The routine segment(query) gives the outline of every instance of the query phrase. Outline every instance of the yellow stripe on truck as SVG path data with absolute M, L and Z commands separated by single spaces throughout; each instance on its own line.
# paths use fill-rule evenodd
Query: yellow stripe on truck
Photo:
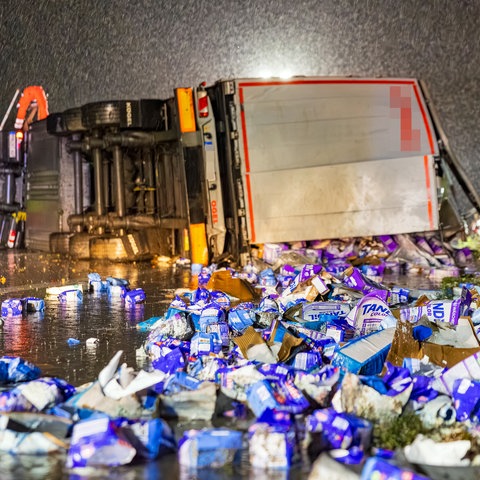
M 192 264 L 208 265 L 208 251 L 206 237 L 206 228 L 204 223 L 200 223 L 196 224 L 190 224 L 190 244 L 191 260 Z
M 193 93 L 192 88 L 177 88 L 176 92 L 178 107 L 179 116 L 180 128 L 181 133 L 195 132 L 196 130 L 195 113 L 193 99 Z

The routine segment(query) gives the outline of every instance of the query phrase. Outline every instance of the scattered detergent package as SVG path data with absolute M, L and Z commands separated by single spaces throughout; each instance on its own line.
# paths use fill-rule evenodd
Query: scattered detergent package
M 292 464 L 298 461 L 299 446 L 294 423 L 289 414 L 282 412 L 276 412 L 271 410 L 267 410 L 248 428 L 249 455 L 250 463 L 254 469 L 269 470 L 284 470 L 289 469 Z
M 101 276 L 97 273 L 93 272 L 88 274 L 88 291 L 91 292 L 101 292 L 106 291 L 108 283 L 105 279 L 103 282 Z
M 57 297 L 61 304 L 62 303 L 78 303 L 82 301 L 83 299 L 83 295 L 81 291 L 77 289 L 71 289 L 69 290 L 65 290 L 59 293 Z
M 352 415 L 344 413 L 339 413 L 331 408 L 326 409 L 317 410 L 307 417 L 306 422 L 306 429 L 312 436 L 310 453 L 314 452 L 314 455 L 318 455 L 322 450 L 345 450 L 344 454 L 335 458 L 342 463 L 349 464 L 358 464 L 364 459 L 365 453 L 370 446 L 372 431 L 372 424 L 368 421 Z
M 39 378 L 41 374 L 41 370 L 35 365 L 19 357 L 3 356 L 0 359 L 0 385 L 4 385 L 11 384 L 33 380 Z
M 45 307 L 45 303 L 43 299 L 35 297 L 24 297 L 26 298 L 22 298 L 24 312 L 30 313 L 31 312 L 38 312 L 43 311 Z
M 165 420 L 158 418 L 133 420 L 129 419 L 120 418 L 114 420 L 115 425 L 120 428 L 123 435 L 127 440 L 135 449 L 137 455 L 145 459 L 150 460 L 155 459 L 162 455 L 177 451 L 177 445 L 173 431 Z
M 428 477 L 415 473 L 411 470 L 402 468 L 377 457 L 372 457 L 367 460 L 363 469 L 362 468 L 361 480 L 383 479 L 394 480 L 428 480 Z
M 230 463 L 239 461 L 242 447 L 242 432 L 223 429 L 221 429 L 187 430 L 178 443 L 178 462 L 183 466 L 193 468 L 218 468 Z
M 13 299 L 4 300 L 1 305 L 1 315 L 4 317 L 10 317 L 21 316 L 23 312 L 23 304 L 22 299 L 16 298 L 11 298 Z
M 136 288 L 138 289 L 131 290 L 127 292 L 126 293 L 124 299 L 125 297 L 125 305 L 128 306 L 133 306 L 137 304 L 144 303 L 146 299 L 146 296 L 144 290 L 140 288 Z
M 132 461 L 136 454 L 136 450 L 126 439 L 120 428 L 116 426 L 112 420 L 106 415 L 95 415 L 87 419 L 76 423 L 73 429 L 72 437 L 67 457 L 67 468 L 84 467 L 107 466 L 111 467 L 128 464 Z

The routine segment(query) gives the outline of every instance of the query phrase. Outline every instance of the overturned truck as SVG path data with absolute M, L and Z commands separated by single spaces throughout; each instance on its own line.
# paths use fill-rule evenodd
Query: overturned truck
M 480 207 L 480 200 L 446 141 L 424 86 L 416 79 L 298 78 L 288 79 L 241 79 L 217 81 L 214 85 L 175 89 L 173 98 L 158 100 L 123 100 L 92 103 L 49 115 L 46 120 L 32 123 L 28 135 L 27 211 L 26 242 L 28 247 L 70 254 L 80 258 L 107 258 L 113 260 L 143 260 L 159 255 L 190 257 L 193 263 L 203 264 L 228 258 L 237 263 L 247 262 L 252 244 L 432 231 L 440 229 L 447 234 L 463 228 L 451 187 L 451 172 L 477 211 Z

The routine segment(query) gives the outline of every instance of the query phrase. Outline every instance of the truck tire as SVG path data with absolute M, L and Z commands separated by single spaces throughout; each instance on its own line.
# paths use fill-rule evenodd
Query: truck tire
M 55 232 L 50 234 L 49 241 L 49 248 L 51 253 L 68 254 L 69 252 L 69 244 L 72 233 L 68 232 Z
M 120 127 L 120 102 L 116 101 L 112 101 L 110 102 L 100 102 L 87 104 L 81 107 L 83 125 L 89 129 L 96 128 L 113 126 Z
M 74 108 L 65 111 L 51 114 L 47 117 L 47 131 L 49 134 L 66 136 L 75 133 L 82 132 L 86 130 L 82 122 L 82 113 L 81 108 Z
M 86 130 L 86 129 L 82 122 L 82 112 L 81 108 L 73 108 L 67 110 L 63 112 L 65 126 L 68 132 L 73 133 L 81 132 Z
M 73 235 L 70 239 L 69 246 L 69 253 L 73 258 L 80 259 L 90 259 L 90 239 L 95 238 L 87 233 L 78 233 Z

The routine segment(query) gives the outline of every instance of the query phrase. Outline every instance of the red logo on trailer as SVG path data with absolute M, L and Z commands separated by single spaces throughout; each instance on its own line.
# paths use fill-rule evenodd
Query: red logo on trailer
M 211 207 L 212 223 L 214 224 L 218 223 L 218 215 L 217 204 L 215 200 L 212 200 L 211 203 Z

